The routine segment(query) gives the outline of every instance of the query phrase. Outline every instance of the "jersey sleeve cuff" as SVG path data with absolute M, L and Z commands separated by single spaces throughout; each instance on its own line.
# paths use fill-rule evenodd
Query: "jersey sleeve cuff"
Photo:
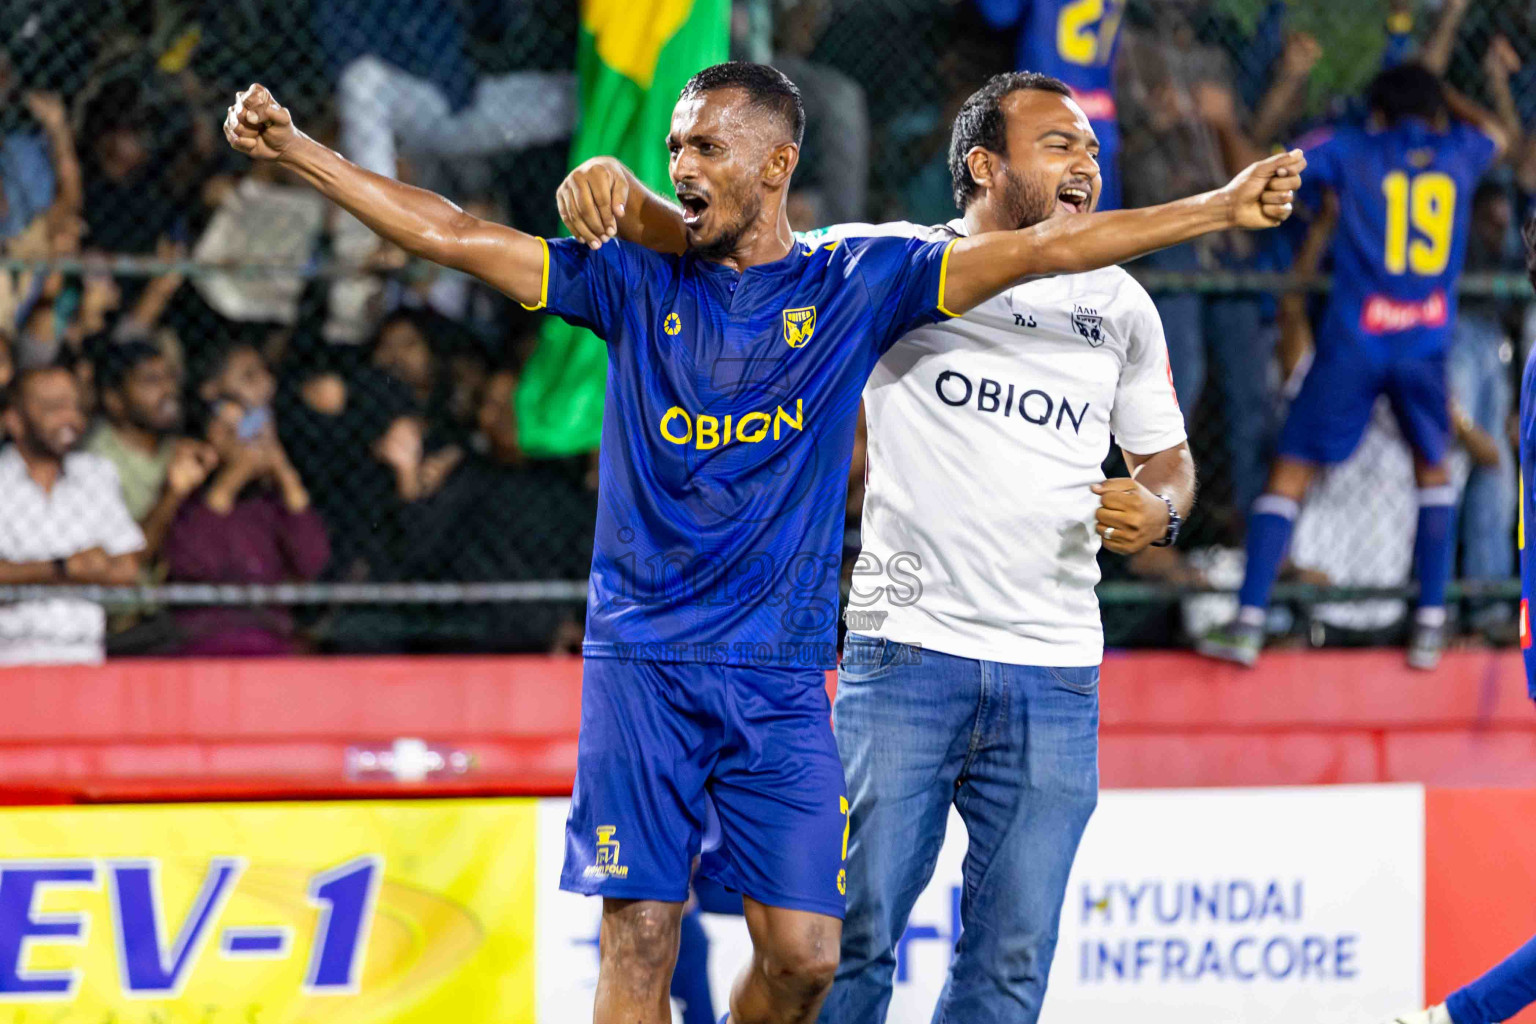
M 946 245 L 941 258 L 941 267 L 936 306 L 938 311 L 949 317 L 954 318 L 960 316 L 945 306 L 948 266 L 953 249 L 960 239 L 956 237 Z
M 533 306 L 519 301 L 519 305 L 530 311 L 537 311 L 546 307 L 550 272 L 550 256 L 547 240 L 541 236 L 536 236 L 542 250 L 542 260 L 541 277 L 538 302 Z
M 1115 433 L 1115 444 L 1125 451 L 1144 456 L 1154 455 L 1174 448 L 1188 441 L 1187 431 L 1180 427 L 1157 434 L 1127 438 Z

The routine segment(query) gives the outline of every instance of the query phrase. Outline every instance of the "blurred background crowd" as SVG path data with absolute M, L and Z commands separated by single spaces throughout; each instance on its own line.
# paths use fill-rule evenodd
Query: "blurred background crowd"
M 578 650 L 596 495 L 591 453 L 526 444 L 524 367 L 538 346 L 542 320 L 473 281 L 396 252 L 273 166 L 253 164 L 227 150 L 217 128 L 236 89 L 267 83 L 308 132 L 368 168 L 442 192 L 469 210 L 544 235 L 560 230 L 552 194 L 566 170 L 576 119 L 577 4 L 555 0 L 0 0 L 0 385 L 6 385 L 0 456 L 0 663 L 138 654 L 258 654 L 300 651 Z M 1105 145 L 1106 199 L 1140 207 L 1215 187 L 1251 160 L 1320 126 L 1364 117 L 1361 89 L 1384 62 L 1414 56 L 1498 114 L 1517 144 L 1477 191 L 1452 364 L 1460 537 L 1457 629 L 1466 643 L 1514 642 L 1516 483 L 1512 420 L 1522 359 L 1536 333 L 1516 230 L 1536 194 L 1536 81 L 1536 4 L 1518 0 L 740 0 L 732 8 L 732 53 L 777 64 L 803 89 L 810 123 L 791 209 L 798 230 L 844 221 L 945 221 L 955 216 L 946 161 L 951 119 L 965 97 L 997 70 L 1090 68 L 1106 85 L 1083 94 Z M 1103 560 L 1107 640 L 1113 645 L 1179 643 L 1233 612 L 1245 511 L 1260 491 L 1283 408 L 1309 361 L 1311 329 L 1326 282 L 1329 218 L 1325 209 L 1266 235 L 1223 235 L 1155 255 L 1133 268 L 1157 299 L 1202 481 L 1200 504 L 1177 548 Z M 1324 475 L 1300 518 L 1275 628 L 1301 644 L 1389 643 L 1404 626 L 1415 509 L 1411 457 L 1390 416 L 1380 415 L 1354 458 Z M 107 602 L 50 596 L 47 587 L 218 584 L 194 600 L 155 588 Z M 506 601 L 476 583 L 571 582 L 549 599 Z M 862 458 L 856 452 L 848 505 L 849 552 L 857 551 Z M 427 602 L 400 585 L 451 585 Z M 274 586 L 331 583 L 276 599 Z

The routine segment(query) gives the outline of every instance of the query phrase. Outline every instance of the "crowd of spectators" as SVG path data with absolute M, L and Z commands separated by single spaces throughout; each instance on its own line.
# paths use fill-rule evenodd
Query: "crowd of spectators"
M 231 92 L 257 77 L 274 85 L 312 133 L 370 169 L 444 192 L 469 209 L 545 234 L 558 230 L 551 198 L 576 118 L 576 5 L 560 0 L 254 0 L 234 6 L 200 0 L 0 0 L 0 21 L 20 27 L 0 44 L 0 256 L 0 385 L 6 395 L 0 463 L 0 584 L 577 581 L 586 575 L 596 497 L 590 458 L 529 459 L 518 443 L 518 369 L 537 340 L 538 320 L 466 278 L 406 259 L 274 166 L 230 155 L 216 131 Z M 838 221 L 952 218 L 945 153 L 953 111 L 978 84 L 1028 50 L 992 24 L 1007 5 L 908 0 L 792 0 L 774 5 L 776 61 L 804 88 L 810 128 L 791 209 L 797 229 Z M 1126 206 L 1153 203 L 1217 185 L 1253 158 L 1330 119 L 1359 115 L 1342 83 L 1383 58 L 1295 23 L 1285 3 L 1111 2 L 1120 44 L 1108 37 L 1119 131 L 1118 177 Z M 1186 549 L 1105 566 L 1111 577 L 1228 584 L 1246 506 L 1259 491 L 1287 386 L 1306 367 L 1308 295 L 1183 290 L 1156 292 L 1205 487 Z M 579 641 L 580 605 L 143 607 L 109 614 L 86 600 L 36 600 L 0 605 L 0 661 L 99 658 L 104 652 L 256 654 L 302 650 L 569 649 Z M 1533 331 L 1522 300 L 1488 297 L 1463 302 L 1452 362 L 1463 487 L 1461 577 L 1496 582 L 1513 576 L 1514 457 L 1509 431 L 1518 359 Z M 1308 582 L 1406 585 L 1406 558 L 1369 530 L 1399 521 L 1392 503 L 1402 442 L 1385 423 L 1350 464 L 1329 475 L 1297 536 L 1293 575 Z M 1417 54 L 1518 123 L 1536 121 L 1536 36 L 1518 3 L 1446 0 L 1412 29 L 1408 0 L 1394 0 L 1387 48 Z M 1222 235 L 1151 256 L 1140 269 L 1183 273 L 1326 270 L 1326 216 L 1268 236 Z M 1536 198 L 1536 145 L 1524 141 L 1476 195 L 1468 272 L 1519 270 L 1516 227 Z M 1469 624 L 1498 639 L 1509 631 L 1509 602 L 1490 598 L 1467 606 Z M 1168 637 L 1169 619 L 1112 622 L 1110 641 Z M 1334 616 L 1322 605 L 1312 620 L 1389 626 L 1390 614 Z M 109 258 L 124 255 L 158 259 L 155 272 L 116 272 Z M 1379 503 L 1362 518 L 1350 475 Z M 743 51 L 751 21 L 742 8 L 732 40 Z M 1217 613 L 1189 601 L 1185 626 Z M 858 479 L 850 492 L 850 524 L 858 522 Z M 70 260 L 61 270 L 24 261 Z

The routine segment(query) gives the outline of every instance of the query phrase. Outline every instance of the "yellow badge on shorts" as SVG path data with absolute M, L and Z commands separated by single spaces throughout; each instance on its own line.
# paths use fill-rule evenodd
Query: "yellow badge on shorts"
M 816 318 L 816 308 L 812 306 L 784 310 L 782 314 L 785 341 L 792 348 L 801 348 L 809 341 L 814 331 Z
M 595 863 L 584 870 L 584 876 L 590 878 L 600 878 L 604 877 L 627 878 L 628 866 L 620 864 L 620 843 L 615 837 L 617 827 L 604 825 L 595 829 L 597 837 Z

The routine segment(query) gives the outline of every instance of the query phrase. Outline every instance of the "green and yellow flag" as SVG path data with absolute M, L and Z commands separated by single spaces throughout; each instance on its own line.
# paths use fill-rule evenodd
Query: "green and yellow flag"
M 595 155 L 614 155 L 628 165 L 646 185 L 665 195 L 671 194 L 665 138 L 677 96 L 689 77 L 704 67 L 727 60 L 730 0 L 582 0 L 578 64 L 581 115 L 572 150 L 572 167 Z M 520 440 L 528 454 L 551 457 L 586 452 L 598 446 L 601 430 L 607 353 L 602 339 L 550 316 L 542 327 L 540 342 L 524 370 L 517 397 Z

